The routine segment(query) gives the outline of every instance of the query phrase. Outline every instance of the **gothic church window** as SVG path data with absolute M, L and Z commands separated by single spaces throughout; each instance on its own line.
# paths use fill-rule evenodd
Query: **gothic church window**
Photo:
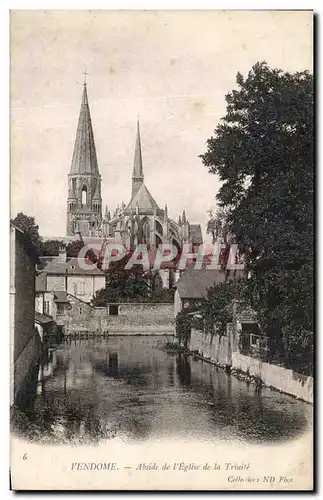
M 156 231 L 160 233 L 158 234 L 161 234 L 162 236 L 163 232 L 162 226 L 159 221 L 156 220 L 155 224 L 156 228 Z
M 147 219 L 145 222 L 144 220 L 142 232 L 143 232 L 143 243 L 148 244 L 150 243 L 150 227 L 149 222 Z
M 72 179 L 72 190 L 75 191 L 76 191 L 76 179 Z
M 83 206 L 87 204 L 87 188 L 84 186 L 82 189 L 82 204 Z
M 156 247 L 157 247 L 162 244 L 162 242 L 161 238 L 157 235 L 156 236 Z

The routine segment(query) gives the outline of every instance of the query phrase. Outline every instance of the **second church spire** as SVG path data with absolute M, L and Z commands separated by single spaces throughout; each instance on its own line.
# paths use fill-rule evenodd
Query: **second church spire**
M 140 132 L 139 121 L 139 116 L 137 119 L 137 130 L 135 147 L 134 162 L 132 180 L 132 199 L 136 194 L 142 185 L 144 180 L 143 169 L 142 157 L 141 146 Z

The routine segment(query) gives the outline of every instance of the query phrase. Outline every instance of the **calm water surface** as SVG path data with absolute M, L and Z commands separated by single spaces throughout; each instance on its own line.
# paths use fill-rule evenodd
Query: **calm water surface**
M 258 395 L 254 387 L 207 363 L 182 355 L 166 353 L 162 348 L 165 343 L 165 337 L 148 337 L 124 336 L 98 340 L 77 341 L 61 346 L 54 354 L 52 362 L 46 364 L 39 370 L 42 381 L 38 383 L 36 396 L 32 406 L 27 412 L 40 438 L 46 436 L 55 441 L 74 440 L 79 441 L 118 437 L 128 440 L 142 440 L 154 438 L 196 438 L 209 441 L 262 442 L 282 441 L 296 437 L 306 430 L 311 420 L 311 406 L 275 391 L 264 389 Z

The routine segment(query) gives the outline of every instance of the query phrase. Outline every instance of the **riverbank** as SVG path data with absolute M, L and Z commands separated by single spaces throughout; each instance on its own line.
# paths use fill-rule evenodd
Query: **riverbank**
M 175 352 L 190 356 L 194 358 L 222 369 L 235 377 L 239 380 L 255 386 L 255 390 L 259 392 L 263 386 L 283 394 L 313 405 L 313 378 L 294 372 L 283 367 L 263 362 L 261 360 L 242 355 L 239 353 L 232 353 L 232 363 L 215 360 L 200 353 L 198 349 L 184 348 L 175 342 L 166 344 L 165 349 L 168 352 Z

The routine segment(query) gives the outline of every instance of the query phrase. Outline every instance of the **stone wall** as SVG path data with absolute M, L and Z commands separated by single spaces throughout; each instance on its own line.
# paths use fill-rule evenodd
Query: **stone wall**
M 31 373 L 36 366 L 41 355 L 42 346 L 40 337 L 34 326 L 35 318 L 35 258 L 32 254 L 27 241 L 25 235 L 13 226 L 10 229 L 10 404 L 17 404 L 18 396 L 22 392 L 24 387 L 28 382 Z
M 204 334 L 204 332 L 192 329 L 189 347 L 191 351 L 196 352 L 202 357 L 219 366 L 227 366 L 234 370 L 240 371 L 251 376 L 260 378 L 265 385 L 301 399 L 309 403 L 313 403 L 313 377 L 303 375 L 277 365 L 264 362 L 256 358 L 244 355 L 239 352 L 238 348 L 232 350 L 231 346 L 236 344 L 231 341 L 232 332 L 229 324 L 227 331 L 228 335 L 220 338 L 216 335 L 212 336 Z
M 26 388 L 30 382 L 31 377 L 34 370 L 37 366 L 42 353 L 42 343 L 37 329 L 35 328 L 27 344 L 15 361 L 14 366 L 14 371 L 13 376 L 14 380 L 13 393 L 13 398 L 12 402 L 19 405 L 19 401 L 21 400 Z
M 67 297 L 70 305 L 65 309 L 64 314 L 57 314 L 57 323 L 64 326 L 64 333 L 67 334 L 77 331 L 87 331 L 91 332 L 102 331 L 106 331 L 108 327 L 108 320 L 106 308 L 96 308 L 68 293 Z
M 14 349 L 14 361 L 16 361 L 32 336 L 34 331 L 35 307 L 35 264 L 31 258 L 27 255 L 22 238 L 19 232 L 15 231 L 11 238 L 13 238 L 11 252 L 11 257 L 14 261 L 13 289 L 10 290 L 12 295 L 13 303 Z
M 133 303 L 129 304 L 122 303 L 118 304 L 108 304 L 108 312 L 111 312 L 111 305 L 115 309 L 116 305 L 118 308 L 118 315 L 109 314 L 108 319 L 108 332 L 118 334 L 132 334 L 136 333 L 149 334 L 174 334 L 174 316 L 173 309 L 174 307 L 172 303 Z
M 226 336 L 219 337 L 218 335 L 205 335 L 204 332 L 192 329 L 191 333 L 190 346 L 190 350 L 199 352 L 198 354 L 220 366 L 226 366 L 230 365 L 230 360 L 228 344 L 228 337 Z
M 263 362 L 258 359 L 243 355 L 238 352 L 234 352 L 232 355 L 232 368 L 261 378 L 265 385 L 272 387 L 286 393 L 297 397 L 309 403 L 313 403 L 313 377 L 300 374 L 280 366 Z

